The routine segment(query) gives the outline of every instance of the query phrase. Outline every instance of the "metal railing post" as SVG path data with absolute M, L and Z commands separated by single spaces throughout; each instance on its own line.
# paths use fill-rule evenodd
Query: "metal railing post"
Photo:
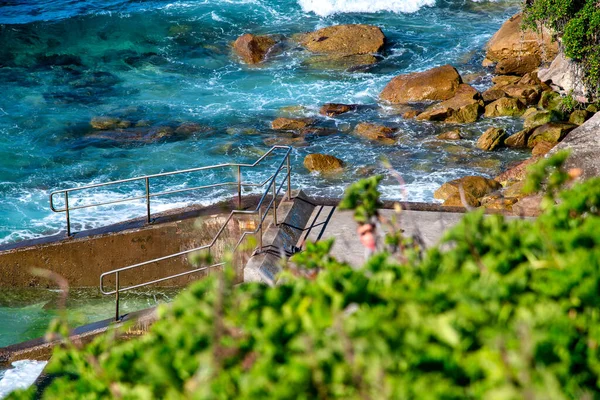
M 115 321 L 119 321 L 120 317 L 119 312 L 119 271 L 117 271 L 116 274 L 116 282 L 115 280 L 116 288 L 116 306 Z
M 241 196 L 242 184 L 241 167 L 239 164 L 237 168 L 238 169 L 237 176 L 237 187 L 238 205 L 238 209 L 241 209 L 242 207 L 242 194 Z
M 146 196 L 147 212 L 147 223 L 150 224 L 151 222 L 151 215 L 150 196 L 150 192 L 149 179 L 147 176 L 145 179 Z
M 68 201 L 68 191 L 67 191 L 64 192 L 65 209 L 67 228 L 67 235 L 68 237 L 71 236 L 70 221 L 70 217 Z
M 288 153 L 287 160 L 287 200 L 290 201 L 291 201 L 291 166 L 290 157 Z
M 273 197 L 273 221 L 275 226 L 279 225 L 278 224 L 277 219 L 277 200 L 276 183 L 276 179 L 273 179 L 272 187 Z
M 259 214 L 258 212 L 259 219 L 258 224 L 259 222 L 259 228 L 258 235 L 259 233 L 258 241 L 258 245 L 259 251 L 262 251 L 263 243 L 263 235 L 262 216 L 262 208 L 259 208 Z

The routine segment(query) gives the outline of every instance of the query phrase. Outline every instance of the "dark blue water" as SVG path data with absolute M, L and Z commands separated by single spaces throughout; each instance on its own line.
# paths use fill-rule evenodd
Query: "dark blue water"
M 335 119 L 319 119 L 320 126 L 338 129 L 338 134 L 311 138 L 293 150 L 294 185 L 322 194 L 341 196 L 344 187 L 366 171 L 387 173 L 377 162 L 383 156 L 405 177 L 408 201 L 431 201 L 433 192 L 442 182 L 466 174 L 496 175 L 507 163 L 525 157 L 523 153 L 507 150 L 487 154 L 472 148 L 477 135 L 489 125 L 502 125 L 515 132 L 520 122 L 509 119 L 481 121 L 469 127 L 470 139 L 457 145 L 435 141 L 435 135 L 449 127 L 437 124 L 407 121 L 377 106 L 378 93 L 394 75 L 451 63 L 464 75 L 479 74 L 474 84 L 481 89 L 489 85 L 489 76 L 480 68 L 484 43 L 519 6 L 513 1 L 488 2 L 428 0 L 282 0 L 122 1 L 116 0 L 0 2 L 0 242 L 53 234 L 64 229 L 64 216 L 49 211 L 48 191 L 74 186 L 229 161 L 253 161 L 268 148 L 277 134 L 269 129 L 271 120 L 286 113 L 282 108 L 296 105 L 295 113 L 315 117 L 322 102 L 364 103 L 361 111 Z M 291 46 L 261 67 L 247 67 L 231 54 L 230 43 L 243 33 L 291 35 L 341 23 L 365 23 L 380 26 L 389 40 L 379 63 L 370 69 L 350 72 L 311 65 L 304 50 Z M 153 141 L 113 140 L 95 135 L 89 121 L 96 116 L 112 116 L 129 122 L 134 133 L 177 128 L 183 124 L 197 124 L 196 131 Z M 143 202 L 72 214 L 73 230 L 86 229 L 145 214 Z M 384 146 L 358 139 L 348 133 L 356 123 L 365 121 L 382 123 L 402 129 L 398 145 Z M 301 164 L 305 154 L 324 151 L 348 162 L 345 173 L 337 177 L 310 176 Z M 158 199 L 152 209 L 158 211 L 195 202 L 209 203 L 232 194 L 230 188 Z M 80 202 L 114 199 L 120 195 L 119 190 L 99 190 L 81 195 Z M 401 198 L 400 185 L 391 178 L 385 181 L 384 193 L 387 198 Z M 198 181 L 216 181 L 227 177 L 202 175 Z M 266 177 L 267 170 L 248 175 L 248 180 Z M 180 188 L 190 184 L 174 180 L 167 185 Z M 141 186 L 120 189 L 141 193 Z

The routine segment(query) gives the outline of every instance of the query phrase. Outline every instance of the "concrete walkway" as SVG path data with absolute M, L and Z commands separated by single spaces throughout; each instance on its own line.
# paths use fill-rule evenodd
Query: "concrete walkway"
M 334 238 L 335 244 L 332 250 L 332 255 L 340 261 L 344 261 L 354 266 L 361 266 L 364 262 L 365 251 L 356 232 L 357 225 L 353 218 L 353 211 L 342 211 L 325 205 L 319 214 L 319 206 L 314 211 L 307 228 L 312 224 L 313 228 L 308 231 L 303 235 L 298 243 L 299 248 L 304 240 L 316 241 L 320 235 L 321 239 Z M 392 210 L 380 210 L 380 215 L 389 221 L 396 214 L 400 227 L 406 236 L 418 235 L 427 247 L 437 244 L 446 230 L 456 224 L 464 214 L 460 213 L 421 211 L 403 211 L 398 215 Z M 389 230 L 384 226 L 384 231 Z

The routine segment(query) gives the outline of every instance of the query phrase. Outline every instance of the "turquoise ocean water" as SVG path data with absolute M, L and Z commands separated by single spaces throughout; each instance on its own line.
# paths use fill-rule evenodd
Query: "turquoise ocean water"
M 301 106 L 305 116 L 318 116 L 318 108 L 324 101 L 364 104 L 360 110 L 335 119 L 319 118 L 319 126 L 338 129 L 338 134 L 311 138 L 293 150 L 294 185 L 317 194 L 340 196 L 345 186 L 367 171 L 387 173 L 377 162 L 384 155 L 407 182 L 404 193 L 393 178 L 386 179 L 383 191 L 387 198 L 405 198 L 412 201 L 431 201 L 434 189 L 449 179 L 472 173 L 493 176 L 509 163 L 526 157 L 525 153 L 509 150 L 487 153 L 473 149 L 474 140 L 487 126 L 502 125 L 514 133 L 521 122 L 509 119 L 483 120 L 466 128 L 471 137 L 459 144 L 436 142 L 435 135 L 449 126 L 404 120 L 377 105 L 378 94 L 394 75 L 451 63 L 464 75 L 476 74 L 475 86 L 481 90 L 490 85 L 490 75 L 480 67 L 485 42 L 518 7 L 516 1 L 420 0 L 210 0 L 189 1 L 57 0 L 17 1 L 0 1 L 0 244 L 64 231 L 64 216 L 49 211 L 48 194 L 51 190 L 229 161 L 252 161 L 266 149 L 277 134 L 269 129 L 271 120 L 283 114 L 282 107 Z M 292 45 L 260 67 L 245 66 L 231 53 L 230 43 L 243 33 L 291 35 L 331 25 L 361 22 L 380 26 L 389 40 L 378 64 L 370 68 L 351 72 L 310 64 L 306 51 Z M 97 116 L 114 116 L 146 127 L 137 129 L 145 132 L 192 123 L 201 125 L 200 131 L 146 143 L 94 136 L 89 120 Z M 82 230 L 145 214 L 143 202 L 72 213 L 73 230 Z M 322 151 L 343 159 L 348 165 L 344 174 L 336 177 L 311 176 L 301 165 L 305 154 Z M 385 146 L 359 139 L 348 133 L 356 123 L 365 121 L 381 123 L 400 129 L 398 145 Z M 159 198 L 152 207 L 157 212 L 195 202 L 208 203 L 233 194 L 227 189 Z M 140 186 L 111 190 L 97 190 L 80 196 L 80 203 L 118 198 L 124 191 L 142 192 Z M 223 176 L 205 175 L 196 178 L 203 182 L 221 180 Z M 181 188 L 193 183 L 174 180 L 164 185 Z M 256 179 L 267 176 L 260 170 L 247 178 Z

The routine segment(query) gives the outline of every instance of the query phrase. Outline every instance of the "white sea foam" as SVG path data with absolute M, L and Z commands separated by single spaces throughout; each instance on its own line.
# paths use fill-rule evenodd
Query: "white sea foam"
M 19 389 L 25 389 L 34 383 L 43 370 L 47 362 L 27 360 L 12 362 L 13 369 L 7 370 L 0 381 L 0 399 L 4 398 L 13 391 Z
M 312 12 L 320 16 L 327 16 L 338 13 L 374 13 L 382 11 L 386 11 L 398 13 L 410 13 L 415 12 L 425 6 L 431 6 L 435 5 L 435 0 L 298 0 L 299 4 L 305 12 Z

